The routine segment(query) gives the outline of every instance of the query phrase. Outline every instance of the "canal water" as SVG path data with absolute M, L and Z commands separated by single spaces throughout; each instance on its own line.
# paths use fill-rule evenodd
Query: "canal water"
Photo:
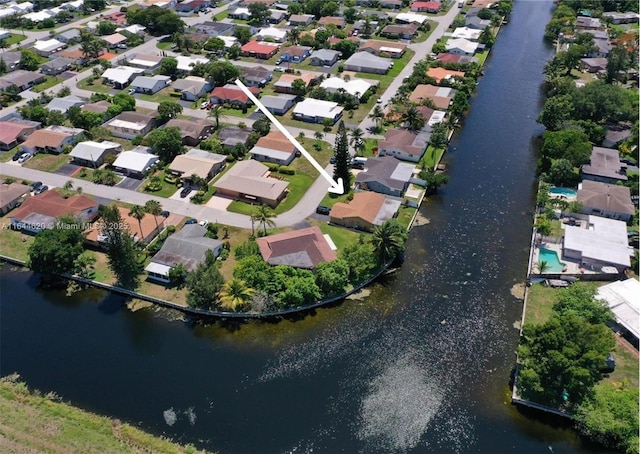
M 34 275 L 4 267 L 0 273 L 1 321 L 0 374 L 17 372 L 32 386 L 45 391 L 52 390 L 78 406 L 137 424 L 146 430 L 223 453 L 234 452 L 572 452 L 589 450 L 572 431 L 524 414 L 509 404 L 509 377 L 514 361 L 522 304 L 510 293 L 513 286 L 525 280 L 535 183 L 535 137 L 541 130 L 535 119 L 541 105 L 542 68 L 553 52 L 543 41 L 544 26 L 552 14 L 552 1 L 517 1 L 509 24 L 502 29 L 462 130 L 453 137 L 446 161 L 452 181 L 421 208 L 430 223 L 412 230 L 404 266 L 372 287 L 370 296 L 289 321 L 216 323 L 206 326 L 182 320 L 172 312 L 150 308 L 132 312 L 122 306 L 122 298 L 93 290 L 68 298 L 62 293 L 39 291 Z

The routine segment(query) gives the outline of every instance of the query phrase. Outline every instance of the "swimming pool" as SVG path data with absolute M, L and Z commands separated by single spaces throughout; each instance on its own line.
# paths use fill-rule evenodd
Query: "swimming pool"
M 547 272 L 551 272 L 556 273 L 562 272 L 565 267 L 564 263 L 560 262 L 557 252 L 555 251 L 543 248 L 539 248 L 539 258 L 538 263 L 545 261 L 547 264 Z
M 577 192 L 575 190 L 567 188 L 559 187 L 552 187 L 549 189 L 549 193 L 555 195 L 562 195 L 566 197 L 575 197 L 577 196 Z

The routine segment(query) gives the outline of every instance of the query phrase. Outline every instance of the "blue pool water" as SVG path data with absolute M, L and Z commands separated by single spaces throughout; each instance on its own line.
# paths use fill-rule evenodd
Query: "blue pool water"
M 560 262 L 557 252 L 555 251 L 543 248 L 539 248 L 539 258 L 538 262 L 544 261 L 547 263 L 548 269 L 547 267 L 548 272 L 562 272 L 563 268 L 566 267 L 564 263 Z
M 567 188 L 559 187 L 552 187 L 549 189 L 549 193 L 555 195 L 563 195 L 567 197 L 575 197 L 577 196 L 577 192 L 575 190 Z

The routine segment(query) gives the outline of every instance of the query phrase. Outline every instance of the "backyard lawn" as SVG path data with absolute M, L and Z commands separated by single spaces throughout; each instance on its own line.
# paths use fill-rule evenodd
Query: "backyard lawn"
M 37 85 L 32 88 L 32 91 L 39 93 L 45 91 L 50 88 L 62 82 L 63 80 L 59 78 L 47 76 L 45 79 L 45 81 Z
M 77 87 L 81 89 L 102 93 L 110 93 L 113 87 L 104 84 L 102 78 L 98 78 L 94 79 L 92 76 L 87 78 L 83 79 L 77 83 Z
M 149 191 L 145 190 L 147 184 L 150 180 L 150 178 L 146 179 L 138 188 L 137 191 L 146 193 L 161 197 L 169 198 L 179 190 L 179 186 L 165 181 L 164 179 L 167 174 L 163 171 L 157 171 L 151 176 L 158 176 L 160 179 L 161 189 L 158 191 Z
M 365 232 L 358 232 L 345 228 L 314 220 L 312 223 L 318 225 L 323 234 L 329 234 L 339 251 L 343 249 L 350 244 L 352 244 L 359 241 L 360 235 L 370 235 Z
M 65 164 L 69 162 L 69 156 L 66 154 L 58 154 L 38 153 L 22 165 L 24 167 L 37 170 L 49 172 L 55 172 Z
M 435 148 L 431 146 L 428 146 L 420 162 L 420 165 L 424 165 L 428 168 L 434 169 L 439 163 L 444 153 L 444 149 Z

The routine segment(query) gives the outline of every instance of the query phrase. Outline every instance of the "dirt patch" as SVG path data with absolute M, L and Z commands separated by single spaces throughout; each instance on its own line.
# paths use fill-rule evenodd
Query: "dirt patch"
M 430 219 L 424 217 L 419 211 L 416 215 L 413 225 L 414 226 L 421 226 L 430 224 Z
M 524 283 L 518 283 L 513 286 L 510 290 L 511 294 L 516 298 L 520 300 L 524 300 L 526 287 Z

